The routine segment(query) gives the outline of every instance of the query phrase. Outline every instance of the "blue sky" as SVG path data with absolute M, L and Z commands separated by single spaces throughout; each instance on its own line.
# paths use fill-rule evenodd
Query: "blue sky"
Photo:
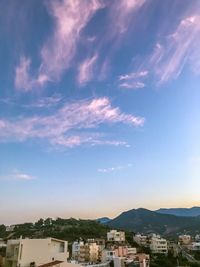
M 12 223 L 36 220 L 40 217 L 58 217 L 95 218 L 103 216 L 113 217 L 125 210 L 141 207 L 156 209 L 160 207 L 188 207 L 200 204 L 200 72 L 200 2 L 196 0 L 123 0 L 119 1 L 93 0 L 89 1 L 75 0 L 47 0 L 41 1 L 27 0 L 2 0 L 0 4 L 0 183 L 0 223 Z

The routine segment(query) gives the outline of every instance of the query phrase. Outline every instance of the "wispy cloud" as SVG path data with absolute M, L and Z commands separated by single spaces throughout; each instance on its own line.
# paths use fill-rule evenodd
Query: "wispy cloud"
M 54 94 L 54 95 L 47 97 L 43 97 L 41 98 L 37 101 L 31 103 L 27 105 L 26 106 L 26 107 L 31 108 L 50 108 L 56 106 L 60 103 L 62 99 L 61 95 L 57 94 Z
M 200 15 L 194 15 L 182 19 L 174 32 L 166 37 L 162 40 L 158 41 L 154 51 L 150 58 L 149 67 L 151 69 L 154 71 L 159 80 L 159 85 L 168 81 L 168 80 L 175 79 L 178 77 L 187 63 L 191 65 L 191 67 L 195 72 L 199 72 L 200 52 Z
M 89 58 L 87 58 L 79 65 L 78 74 L 78 82 L 80 85 L 84 85 L 87 82 L 91 80 L 92 80 L 93 76 L 94 66 L 96 62 L 98 57 L 96 53 L 95 55 Z
M 64 0 L 60 1 L 49 1 L 47 6 L 48 10 L 54 21 L 54 28 L 52 36 L 48 38 L 48 39 L 41 49 L 41 62 L 40 67 L 37 71 L 35 76 L 30 75 L 31 60 L 27 58 L 23 57 L 20 60 L 19 66 L 16 67 L 16 71 L 15 86 L 19 89 L 27 91 L 35 87 L 44 85 L 48 81 L 58 81 L 62 75 L 64 71 L 68 69 L 75 54 L 77 45 L 81 32 L 98 9 L 102 8 L 103 6 L 100 1 L 96 0 L 87 1 L 75 0 Z
M 26 91 L 30 91 L 32 88 L 41 87 L 48 81 L 49 81 L 49 79 L 48 75 L 43 73 L 39 73 L 39 74 L 37 77 L 31 76 L 30 72 L 31 66 L 31 59 L 21 55 L 19 65 L 16 67 L 15 72 L 15 87 L 20 90 Z
M 144 118 L 124 113 L 117 107 L 113 108 L 108 98 L 97 98 L 92 100 L 84 100 L 73 103 L 65 103 L 62 108 L 56 110 L 53 114 L 46 116 L 40 116 L 36 115 L 31 117 L 18 117 L 12 120 L 0 120 L 0 142 L 17 141 L 25 141 L 29 139 L 36 139 L 45 140 L 54 145 L 59 145 L 69 147 L 80 145 L 82 143 L 99 144 L 103 143 L 107 144 L 119 145 L 123 142 L 115 141 L 99 140 L 96 138 L 76 133 L 88 129 L 92 129 L 96 128 L 102 124 L 110 124 L 121 123 L 130 125 L 135 127 L 144 125 Z
M 145 84 L 143 80 L 148 76 L 148 71 L 146 70 L 138 72 L 134 72 L 127 74 L 119 76 L 119 86 L 124 88 L 131 89 L 137 89 L 145 87 Z
M 22 172 L 18 170 L 14 170 L 9 174 L 1 177 L 1 179 L 6 180 L 10 180 L 23 181 L 27 181 L 35 179 L 35 177 L 29 174 Z
M 133 14 L 136 12 L 145 4 L 146 0 L 122 0 L 120 1 L 113 1 L 113 3 L 111 7 L 111 19 L 112 31 L 109 33 L 112 35 L 117 35 L 125 32 L 128 28 L 132 19 L 134 18 Z
M 125 165 L 121 165 L 113 167 L 107 168 L 99 168 L 97 171 L 101 173 L 109 173 L 122 170 L 128 168 L 132 167 L 132 164 L 129 164 Z

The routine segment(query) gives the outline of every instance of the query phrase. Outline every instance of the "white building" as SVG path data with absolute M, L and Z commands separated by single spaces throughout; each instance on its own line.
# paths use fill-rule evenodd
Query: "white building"
M 157 254 L 167 254 L 168 251 L 167 240 L 162 238 L 158 235 L 153 235 L 150 241 L 150 248 L 152 252 L 152 253 Z
M 116 255 L 115 254 L 115 250 L 108 250 L 106 249 L 102 251 L 102 262 L 111 261 L 113 260 Z
M 136 254 L 133 259 L 122 257 L 115 257 L 114 260 L 114 267 L 121 267 L 130 266 L 145 267 L 149 267 L 150 265 L 150 259 L 149 255 L 142 253 L 138 253 L 140 254 Z
M 200 251 L 200 242 L 192 242 L 192 243 L 189 247 L 190 250 L 196 251 Z
M 138 245 L 143 246 L 147 246 L 148 244 L 148 237 L 145 235 L 137 234 L 133 236 L 133 239 Z
M 10 232 L 14 231 L 15 227 L 15 225 L 9 225 L 11 226 L 6 226 L 6 232 Z
M 192 239 L 190 235 L 180 235 L 179 238 L 179 244 L 182 245 L 189 245 L 191 243 Z
M 195 241 L 198 242 L 200 242 L 200 234 L 197 234 L 195 237 Z
M 125 232 L 122 231 L 112 230 L 111 231 L 107 233 L 107 241 L 120 242 L 124 242 L 125 240 Z
M 78 241 L 74 242 L 73 241 L 72 248 L 72 256 L 73 260 L 78 261 L 80 261 L 80 255 L 82 250 L 83 252 L 84 243 L 83 241 L 77 242 Z
M 7 242 L 6 257 L 6 267 L 22 267 L 37 266 L 45 264 L 54 261 L 58 260 L 63 262 L 67 261 L 68 255 L 68 245 L 67 241 L 60 240 L 52 238 L 42 239 L 21 239 L 15 240 L 10 240 Z
M 6 242 L 2 239 L 0 237 L 0 248 L 6 247 L 7 246 Z

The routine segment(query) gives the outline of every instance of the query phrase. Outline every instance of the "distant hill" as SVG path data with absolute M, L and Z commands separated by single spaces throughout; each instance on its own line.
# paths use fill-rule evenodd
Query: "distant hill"
M 184 216 L 193 217 L 200 216 L 200 207 L 193 207 L 191 208 L 171 208 L 165 209 L 167 208 L 161 208 L 158 210 L 155 211 L 158 213 L 165 214 L 169 214 L 179 216 Z
M 108 226 L 112 228 L 123 229 L 136 232 L 147 233 L 155 232 L 164 235 L 170 235 L 184 232 L 185 231 L 199 231 L 200 229 L 199 224 L 200 226 L 200 217 L 181 217 L 173 215 L 162 214 L 152 211 L 145 209 L 134 209 L 124 212 L 117 217 L 107 223 Z
M 102 224 L 104 224 L 108 223 L 111 219 L 107 217 L 101 217 L 103 218 L 98 218 L 96 221 Z

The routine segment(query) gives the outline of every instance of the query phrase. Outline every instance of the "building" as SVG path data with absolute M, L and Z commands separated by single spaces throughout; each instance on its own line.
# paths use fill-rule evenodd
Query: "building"
M 189 249 L 193 251 L 200 251 L 200 242 L 192 242 L 190 246 L 188 246 Z
M 140 254 L 136 254 L 133 259 L 122 257 L 115 257 L 114 260 L 114 267 L 149 267 L 150 265 L 150 256 L 146 254 L 142 253 L 138 253 Z
M 133 239 L 138 245 L 146 247 L 147 245 L 148 247 L 148 237 L 145 235 L 137 234 L 133 236 Z
M 60 261 L 56 260 L 58 261 L 54 261 L 46 263 L 42 265 L 37 266 L 39 267 L 82 267 L 82 265 L 74 263 L 64 262 Z
M 136 248 L 132 248 L 125 246 L 117 246 L 119 247 L 115 248 L 115 256 L 120 257 L 128 257 L 129 255 L 133 255 L 137 253 L 137 252 Z
M 198 242 L 200 242 L 200 234 L 197 234 L 195 237 L 195 241 Z
M 6 247 L 7 246 L 6 242 L 2 239 L 0 237 L 0 248 Z
M 178 239 L 180 245 L 189 245 L 191 243 L 192 239 L 190 235 L 180 235 Z
M 74 242 L 73 241 L 72 248 L 72 259 L 78 262 L 84 262 L 85 256 L 84 251 L 85 253 L 84 248 L 84 243 L 83 241 L 77 242 L 78 241 Z M 79 255 L 81 254 L 81 251 L 83 255 Z M 83 261 L 82 259 L 83 257 Z
M 150 240 L 150 249 L 152 253 L 157 254 L 167 254 L 168 252 L 167 240 L 162 238 L 158 235 L 153 235 L 151 239 Z
M 50 262 L 59 260 L 63 262 L 67 261 L 68 255 L 68 242 L 66 241 L 56 239 L 52 238 L 40 239 L 23 239 L 21 238 L 17 240 L 10 240 L 7 242 L 6 255 L 6 267 L 19 267 L 38 266 Z
M 108 250 L 106 249 L 102 251 L 102 262 L 112 261 L 114 259 L 115 255 L 115 250 Z
M 97 263 L 101 261 L 101 259 L 102 247 L 95 242 L 94 242 L 91 240 L 90 239 L 88 243 L 84 243 L 83 241 L 78 242 L 74 242 L 72 245 L 72 259 L 78 262 L 82 263 L 86 263 L 88 262 L 93 263 Z
M 107 241 L 118 242 L 125 242 L 125 232 L 122 231 L 112 230 L 111 231 L 107 233 Z
M 13 232 L 15 228 L 15 225 L 9 225 L 11 226 L 6 226 L 6 232 Z

